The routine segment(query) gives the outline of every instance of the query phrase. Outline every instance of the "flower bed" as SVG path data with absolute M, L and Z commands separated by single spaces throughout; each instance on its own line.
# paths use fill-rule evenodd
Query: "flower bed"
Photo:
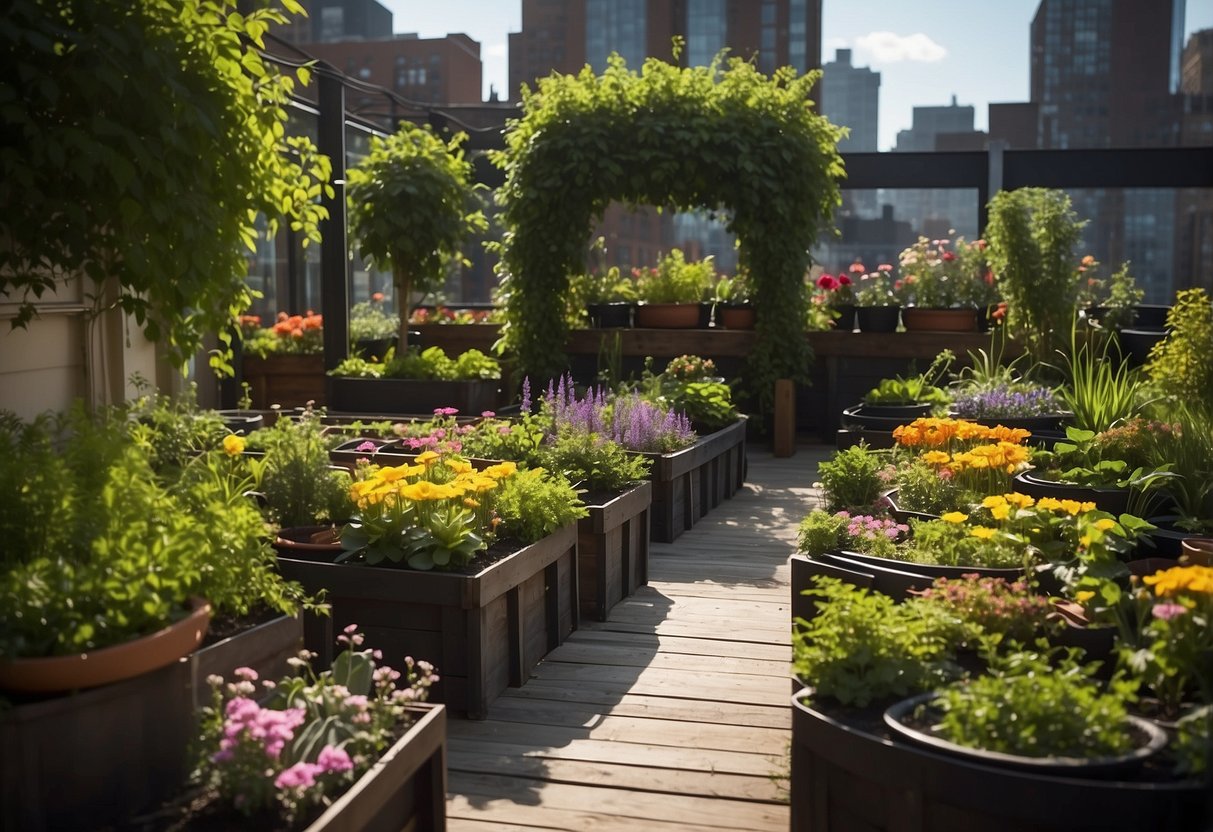
M 502 559 L 473 574 L 429 572 L 281 558 L 283 576 L 300 582 L 311 591 L 327 590 L 326 601 L 333 607 L 330 617 L 308 617 L 305 638 L 308 648 L 319 653 L 322 666 L 331 660 L 335 633 L 353 621 L 362 625 L 370 641 L 387 653 L 428 656 L 443 678 L 433 689 L 432 698 L 471 718 L 484 718 L 490 702 L 508 686 L 521 686 L 538 661 L 576 629 L 578 623 L 576 529 L 572 523 L 557 532 Z

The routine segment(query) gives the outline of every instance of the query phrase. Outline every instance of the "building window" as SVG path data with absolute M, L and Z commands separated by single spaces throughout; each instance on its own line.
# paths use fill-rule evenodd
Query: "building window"
M 807 39 L 807 0 L 789 0 L 788 56 L 789 62 L 798 72 L 802 74 L 808 70 L 806 57 Z
M 327 41 L 340 40 L 344 34 L 344 10 L 341 6 L 333 7 L 321 8 L 320 21 L 320 41 Z
M 725 46 L 727 30 L 726 9 L 726 0 L 688 0 L 686 28 L 687 34 L 687 62 L 689 66 L 701 66 L 709 64 L 714 56 Z
M 759 59 L 759 70 L 768 74 L 774 72 L 776 65 L 776 7 L 775 0 L 762 0 L 761 13 L 761 24 Z
M 586 59 L 595 72 L 601 73 L 607 67 L 607 57 L 613 52 L 620 54 L 631 68 L 639 68 L 646 55 L 646 0 L 586 0 Z

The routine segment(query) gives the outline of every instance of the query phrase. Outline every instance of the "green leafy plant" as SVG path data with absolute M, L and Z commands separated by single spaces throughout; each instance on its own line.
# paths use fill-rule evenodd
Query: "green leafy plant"
M 808 104 L 818 73 L 798 77 L 786 67 L 768 78 L 740 58 L 698 67 L 681 67 L 650 58 L 639 73 L 614 56 L 601 76 L 587 69 L 575 76 L 553 74 L 523 93 L 523 115 L 506 130 L 506 149 L 491 156 L 506 172 L 506 183 L 497 193 L 508 232 L 501 246 L 501 272 L 507 319 L 503 346 L 517 353 L 521 375 L 541 380 L 555 378 L 565 367 L 567 275 L 579 271 L 593 220 L 613 200 L 688 209 L 706 207 L 726 211 L 729 227 L 740 240 L 740 259 L 753 280 L 755 302 L 762 310 L 745 378 L 764 409 L 772 405 L 776 378 L 804 378 L 812 357 L 802 331 L 808 308 L 803 282 L 810 247 L 839 202 L 838 180 L 843 168 L 836 147 L 840 132 Z
M 1145 372 L 1158 392 L 1174 401 L 1181 401 L 1213 412 L 1213 342 L 1213 309 L 1208 292 L 1201 288 L 1180 290 L 1167 317 L 1168 335 L 1152 347 Z
M 564 478 L 550 475 L 542 469 L 530 469 L 506 480 L 497 498 L 497 510 L 503 522 L 503 532 L 526 544 L 533 543 L 588 514 L 575 489 Z
M 899 305 L 899 301 L 894 291 L 894 282 L 889 271 L 882 268 L 874 272 L 863 274 L 854 283 L 855 305 L 862 307 L 875 307 Z
M 716 279 L 712 256 L 696 262 L 688 262 L 680 249 L 675 248 L 659 259 L 656 269 L 643 272 L 637 283 L 639 299 L 652 303 L 697 303 L 709 295 Z
M 247 355 L 262 358 L 277 354 L 321 354 L 323 350 L 323 317 L 309 310 L 305 315 L 290 315 L 285 312 L 279 312 L 275 323 L 269 327 L 260 327 L 260 318 L 256 316 L 241 316 L 242 351 Z
M 13 325 L 24 326 L 36 315 L 36 300 L 68 283 L 82 281 L 93 315 L 116 306 L 131 314 L 150 340 L 161 342 L 181 366 L 198 351 L 207 335 L 218 333 L 222 347 L 212 355 L 212 366 L 230 373 L 230 328 L 251 303 L 246 257 L 263 228 L 271 240 L 283 215 L 307 243 L 320 241 L 319 224 L 328 215 L 318 198 L 332 195 L 330 163 L 306 137 L 285 137 L 288 104 L 296 83 L 307 85 L 310 69 L 301 66 L 291 78 L 261 56 L 266 31 L 303 10 L 297 0 L 282 0 L 237 14 L 237 0 L 17 0 L 7 5 L 0 46 L 5 66 L 0 91 L 10 132 L 0 164 L 0 202 L 24 206 L 0 217 L 0 290 L 20 305 Z
M 998 634 L 1004 644 L 1007 640 L 1028 641 L 1051 629 L 1053 606 L 1045 596 L 1032 592 L 1027 580 L 1009 581 L 1003 578 L 987 577 L 971 574 L 957 579 L 939 578 L 919 596 L 925 601 L 937 603 L 986 634 Z
M 328 373 L 334 376 L 369 378 L 403 378 L 427 380 L 495 380 L 501 377 L 500 365 L 496 360 L 475 349 L 466 351 L 452 360 L 441 347 L 431 347 L 424 350 L 409 348 L 400 354 L 389 348 L 382 363 L 352 355 Z
M 1076 250 L 1084 224 L 1072 210 L 1070 199 L 1062 190 L 1039 188 L 1021 188 L 1013 191 L 999 191 L 990 202 L 986 238 L 989 244 L 988 255 L 1007 303 L 1006 325 L 1013 337 L 1017 338 L 1038 361 L 1048 360 L 1072 326 L 1076 313 L 1081 275 Z
M 897 489 L 897 506 L 902 509 L 936 515 L 960 507 L 965 501 L 961 485 L 953 478 L 941 477 L 937 469 L 919 459 L 900 462 L 892 473 L 892 483 Z
M 864 404 L 892 405 L 909 404 L 923 404 L 942 405 L 950 401 L 947 392 L 938 386 L 946 375 L 951 364 L 955 359 L 955 355 L 949 350 L 945 349 L 938 354 L 926 371 L 918 375 L 907 377 L 898 376 L 891 379 L 883 379 L 877 387 L 869 391 L 863 398 Z
M 579 309 L 589 304 L 595 304 L 637 301 L 639 295 L 636 282 L 622 274 L 618 266 L 612 266 L 602 271 L 591 271 L 570 277 L 570 296 L 573 300 L 573 305 Z
M 125 407 L 125 419 L 131 423 L 127 428 L 136 442 L 142 444 L 149 451 L 151 465 L 158 473 L 170 473 L 181 469 L 199 453 L 216 447 L 228 431 L 217 413 L 199 408 L 194 387 L 174 396 L 154 390 L 146 380 L 136 376 L 131 383 L 140 394 Z M 70 431 L 90 433 L 106 419 L 122 418 L 117 412 L 99 414 L 91 423 L 80 414 L 69 418 L 70 425 L 60 425 Z
M 1123 360 L 1115 361 L 1111 352 L 1111 340 L 1104 340 L 1097 346 L 1091 339 L 1081 338 L 1076 328 L 1071 334 L 1070 349 L 1062 354 L 1069 383 L 1061 388 L 1061 396 L 1066 406 L 1073 414 L 1073 425 L 1078 428 L 1098 432 L 1106 430 L 1138 413 L 1141 403 L 1142 383 L 1140 373 Z
M 967 306 L 986 306 L 996 301 L 997 295 L 993 273 L 988 269 L 985 253 L 987 246 L 984 240 L 966 241 L 963 236 L 933 240 L 920 236 L 915 244 L 899 254 L 900 274 L 896 291 L 901 303 L 928 308 L 945 308 Z
M 723 382 L 709 381 L 698 381 L 681 384 L 670 398 L 672 407 L 685 413 L 692 423 L 709 431 L 717 430 L 734 423 L 738 418 L 738 412 L 732 401 L 730 387 Z
M 845 706 L 860 707 L 933 688 L 954 677 L 958 672 L 952 660 L 954 644 L 964 636 L 960 621 L 935 605 L 912 600 L 897 605 L 891 598 L 826 577 L 815 576 L 813 587 L 803 593 L 815 599 L 818 612 L 811 620 L 798 619 L 793 638 L 793 668 L 797 676 L 821 698 L 834 700 Z
M 392 272 L 400 311 L 399 343 L 402 349 L 407 343 L 411 291 L 434 291 L 442 285 L 448 264 L 461 258 L 460 248 L 466 236 L 488 229 L 473 183 L 471 162 L 464 157 L 461 145 L 467 135 L 460 133 L 445 143 L 428 128 L 404 123 L 397 132 L 385 138 L 372 137 L 368 156 L 346 172 L 350 230 L 362 255 L 372 260 L 379 269 Z
M 881 477 L 884 461 L 881 455 L 872 451 L 862 440 L 859 445 L 837 452 L 832 459 L 818 464 L 825 506 L 828 511 L 867 509 L 875 505 L 880 498 L 884 483 Z
M 1083 278 L 1080 282 L 1079 303 L 1082 308 L 1098 307 L 1100 329 L 1112 330 L 1129 327 L 1134 323 L 1135 306 L 1141 304 L 1145 294 L 1144 290 L 1136 285 L 1135 279 L 1129 271 L 1130 264 L 1126 261 L 1107 279 L 1100 278 L 1097 273 L 1100 265 L 1093 256 L 1088 255 L 1083 258 L 1079 271 L 1083 273 Z
M 349 327 L 349 337 L 351 342 L 356 344 L 360 341 L 374 341 L 394 339 L 398 332 L 400 325 L 399 316 L 385 310 L 383 296 L 355 304 L 350 310 Z
M 739 269 L 735 276 L 722 275 L 717 279 L 713 292 L 713 298 L 716 302 L 724 304 L 741 304 L 750 303 L 753 299 L 753 289 L 750 277 L 746 271 Z
M 576 486 L 595 492 L 615 492 L 647 477 L 651 464 L 648 458 L 625 450 L 620 444 L 602 435 L 579 431 L 571 431 L 558 434 L 542 446 L 537 453 L 538 464 L 545 469 L 561 475 Z
M 280 416 L 274 426 L 257 432 L 259 444 L 266 454 L 262 460 L 253 462 L 259 476 L 258 488 L 265 497 L 267 513 L 273 521 L 284 527 L 308 525 L 319 522 L 343 521 L 349 518 L 353 509 L 350 493 L 350 474 L 331 466 L 321 413 L 308 408 L 293 418 Z
M 926 521 L 911 519 L 912 538 L 896 553 L 896 558 L 912 562 L 963 567 L 991 567 L 1012 568 L 1026 566 L 1035 559 L 1033 553 L 1015 536 L 1004 534 L 1000 530 L 982 525 L 964 523 L 964 514 L 948 512 L 943 515 L 943 519 Z
M 939 714 L 931 720 L 938 735 L 959 745 L 1018 756 L 1088 758 L 1121 755 L 1135 747 L 1128 723 L 1126 703 L 1134 699 L 1136 684 L 1116 677 L 1106 685 L 1094 677 L 1100 663 L 1079 664 L 1077 647 L 1066 651 L 1020 651 L 1001 656 L 987 654 L 991 673 L 949 686 L 925 709 Z

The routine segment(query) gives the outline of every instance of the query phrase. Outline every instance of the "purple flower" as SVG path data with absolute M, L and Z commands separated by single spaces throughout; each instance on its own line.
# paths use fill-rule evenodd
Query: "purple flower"
M 1187 608 L 1180 604 L 1172 603 L 1161 603 L 1153 606 L 1152 613 L 1155 618 L 1165 621 L 1171 620 L 1181 615 L 1186 614 Z
M 1063 409 L 1050 388 L 1021 385 L 1013 387 L 1004 386 L 992 389 L 972 392 L 955 398 L 952 407 L 955 413 L 962 418 L 1009 418 L 1026 417 L 1057 413 Z
M 522 386 L 522 395 L 520 408 L 522 413 L 530 414 L 531 410 L 531 389 L 529 376 L 524 378 Z

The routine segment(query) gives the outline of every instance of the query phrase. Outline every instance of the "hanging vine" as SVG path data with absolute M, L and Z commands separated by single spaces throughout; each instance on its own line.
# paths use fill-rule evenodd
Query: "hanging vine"
M 836 147 L 841 131 L 813 109 L 809 94 L 820 72 L 799 76 L 789 67 L 766 77 L 741 59 L 715 60 L 710 66 L 682 68 L 650 58 L 639 73 L 627 68 L 622 58 L 613 55 L 605 72 L 596 76 L 588 67 L 576 76 L 552 75 L 523 93 L 523 117 L 507 126 L 506 149 L 494 154 L 494 161 L 506 171 L 506 183 L 497 193 L 507 230 L 501 245 L 501 272 L 506 311 L 504 346 L 516 353 L 523 373 L 538 379 L 551 378 L 565 368 L 567 327 L 563 314 L 569 274 L 580 270 L 593 223 L 613 200 L 720 212 L 739 241 L 741 263 L 753 279 L 758 316 L 755 348 L 748 358 L 747 381 L 762 407 L 769 406 L 777 377 L 804 379 L 813 356 L 803 333 L 808 301 L 803 281 L 810 248 L 840 202 L 838 181 L 845 173 Z

